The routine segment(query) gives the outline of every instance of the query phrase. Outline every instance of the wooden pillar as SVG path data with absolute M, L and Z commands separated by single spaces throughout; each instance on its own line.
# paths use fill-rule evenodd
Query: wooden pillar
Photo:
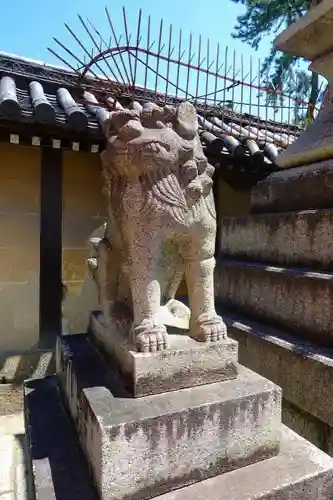
M 62 292 L 62 282 L 61 278 L 62 274 L 62 150 L 43 146 L 41 158 L 41 214 L 40 237 L 40 337 L 39 335 L 40 346 L 45 348 L 53 345 L 57 335 L 61 335 L 61 330 L 62 316 L 61 312 Z

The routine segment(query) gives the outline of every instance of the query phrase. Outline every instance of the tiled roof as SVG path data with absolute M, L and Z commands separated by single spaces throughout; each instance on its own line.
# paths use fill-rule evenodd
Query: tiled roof
M 102 139 L 101 121 L 114 103 L 111 99 L 100 100 L 79 88 L 76 75 L 62 69 L 11 56 L 0 54 L 0 123 L 5 124 L 5 120 L 30 124 L 44 124 L 77 133 L 83 133 Z M 208 152 L 213 155 L 231 155 L 235 158 L 260 158 L 261 162 L 274 165 L 275 159 L 280 149 L 293 142 L 300 132 L 297 127 L 264 120 L 245 114 L 238 114 L 229 109 L 213 108 L 201 108 L 197 106 L 201 140 Z M 120 94 L 118 105 L 128 107 L 136 106 L 135 101 L 142 104 L 150 98 L 138 89 L 134 91 L 134 101 L 124 94 Z M 172 97 L 154 94 L 154 102 L 168 103 L 176 101 Z M 94 99 L 98 106 L 89 106 L 86 101 Z

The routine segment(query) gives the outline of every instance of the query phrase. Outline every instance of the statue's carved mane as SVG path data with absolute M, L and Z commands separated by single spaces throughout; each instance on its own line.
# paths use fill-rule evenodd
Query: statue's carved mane
M 147 103 L 142 107 L 141 111 L 124 109 L 112 112 L 105 125 L 105 131 L 107 138 L 107 145 L 102 157 L 102 162 L 104 178 L 104 192 L 110 203 L 118 206 L 129 182 L 140 182 L 145 192 L 149 192 L 162 203 L 185 210 L 203 195 L 208 194 L 211 188 L 214 169 L 208 162 L 204 154 L 198 133 L 197 117 L 192 106 L 188 115 L 183 116 L 177 108 L 169 106 L 160 107 L 152 103 Z M 123 147 L 123 155 L 115 155 L 115 147 Z M 131 150 L 132 138 L 136 137 L 136 148 Z M 149 149 L 144 157 L 141 152 L 148 144 Z M 165 149 L 165 153 L 161 155 L 160 143 Z M 143 148 L 140 148 L 140 140 Z

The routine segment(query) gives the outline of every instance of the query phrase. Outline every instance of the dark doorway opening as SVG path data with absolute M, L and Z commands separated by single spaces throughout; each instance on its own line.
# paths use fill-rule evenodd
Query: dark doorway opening
M 41 211 L 40 236 L 40 348 L 47 348 L 53 346 L 57 336 L 61 334 L 62 315 L 61 313 L 62 291 L 62 150 L 48 147 L 43 147 L 41 161 Z

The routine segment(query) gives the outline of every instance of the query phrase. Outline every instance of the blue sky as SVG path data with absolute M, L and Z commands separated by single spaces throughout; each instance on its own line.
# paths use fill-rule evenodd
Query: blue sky
M 255 57 L 267 55 L 270 45 L 270 40 L 265 40 L 258 52 L 253 51 L 246 45 L 232 38 L 230 34 L 238 14 L 242 12 L 242 7 L 227 0 L 211 0 L 207 2 L 200 0 L 173 0 L 161 1 L 139 0 L 114 0 L 110 3 L 106 0 L 56 0 L 52 2 L 45 0 L 34 0 L 30 2 L 23 0 L 17 0 L 10 2 L 3 2 L 1 9 L 0 32 L 0 50 L 24 56 L 49 62 L 55 62 L 53 56 L 46 50 L 46 46 L 54 46 L 52 35 L 62 40 L 66 39 L 67 35 L 63 25 L 65 21 L 72 27 L 79 27 L 78 14 L 89 17 L 93 23 L 105 33 L 107 29 L 104 7 L 108 6 L 115 24 L 121 25 L 122 16 L 121 7 L 125 6 L 128 16 L 128 23 L 134 33 L 139 7 L 145 16 L 151 15 L 153 24 L 157 26 L 162 16 L 166 25 L 172 23 L 175 30 L 182 28 L 185 35 L 192 31 L 195 36 L 201 34 L 205 37 L 209 36 L 212 42 L 220 42 L 222 46 L 228 45 L 248 58 L 251 54 Z
M 254 51 L 247 45 L 230 37 L 237 17 L 245 8 L 228 0 L 169 0 L 156 2 L 149 0 L 115 0 L 111 2 L 106 0 L 56 0 L 52 2 L 45 0 L 34 0 L 30 2 L 26 0 L 12 0 L 12 2 L 2 2 L 0 23 L 0 50 L 6 52 L 59 65 L 59 61 L 47 50 L 48 46 L 58 50 L 52 38 L 53 36 L 72 49 L 76 50 L 76 46 L 64 26 L 65 21 L 84 40 L 89 49 L 93 46 L 84 33 L 77 16 L 78 13 L 89 18 L 106 39 L 111 35 L 104 8 L 107 4 L 117 33 L 123 32 L 122 5 L 127 11 L 128 31 L 133 33 L 133 39 L 136 39 L 136 30 L 139 8 L 143 9 L 143 30 L 149 14 L 151 15 L 153 36 L 158 40 L 159 19 L 163 18 L 166 29 L 162 39 L 168 44 L 168 25 L 172 22 L 174 35 L 181 27 L 186 45 L 191 31 L 194 36 L 194 44 L 198 44 L 198 38 L 201 33 L 205 47 L 205 39 L 210 38 L 212 54 L 218 41 L 221 45 L 222 59 L 226 45 L 230 50 L 227 68 L 221 68 L 221 73 L 232 75 L 231 65 L 233 58 L 233 51 L 236 50 L 236 65 L 239 72 L 241 68 L 241 58 L 243 58 L 244 80 L 249 81 L 250 61 L 252 57 L 253 79 L 259 74 L 259 58 L 263 59 L 269 52 L 272 41 L 269 37 L 263 41 L 258 51 Z M 238 111 L 262 115 L 265 103 L 258 96 L 258 92 L 254 91 L 252 97 L 247 89 L 238 88 L 228 92 L 223 98 L 234 102 L 251 101 L 251 106 L 243 106 Z M 200 84 L 199 94 L 206 94 L 204 79 Z M 154 87 L 154 78 L 152 73 L 147 84 Z M 210 92 L 214 89 L 214 78 L 207 87 Z M 144 72 L 142 67 L 138 72 L 138 78 L 142 80 Z M 195 84 L 195 75 L 191 83 L 193 91 Z M 181 80 L 183 86 L 186 80 L 184 73 Z M 163 91 L 162 85 L 163 81 L 158 84 L 159 90 Z M 225 83 L 223 79 L 218 85 L 224 87 Z M 241 79 L 240 72 L 236 79 Z M 162 72 L 166 69 L 160 66 Z M 158 47 L 156 42 L 154 50 Z

